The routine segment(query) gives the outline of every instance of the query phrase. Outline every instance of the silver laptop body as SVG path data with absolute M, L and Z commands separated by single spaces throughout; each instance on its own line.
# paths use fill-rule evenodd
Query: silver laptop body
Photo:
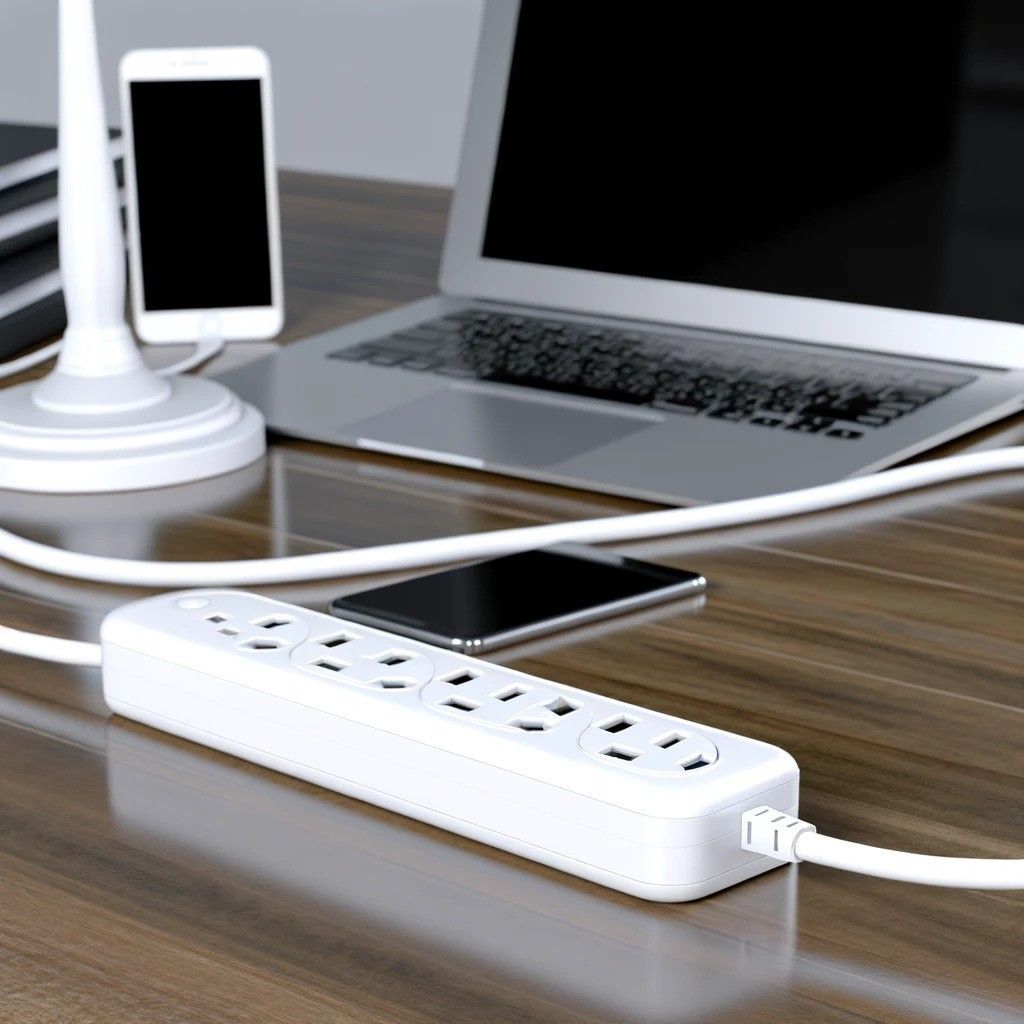
M 1024 132 L 1023 106 L 987 100 L 984 36 L 1001 26 L 964 24 L 937 10 L 922 37 L 920 17 L 907 14 L 906 37 L 918 40 L 918 64 L 906 72 L 907 48 L 890 9 L 884 45 L 865 13 L 863 35 L 799 50 L 780 10 L 759 15 L 705 13 L 701 25 L 658 23 L 694 15 L 644 1 L 617 10 L 570 0 L 488 0 L 464 149 L 440 277 L 441 294 L 298 343 L 221 378 L 264 412 L 271 428 L 288 435 L 671 503 L 711 501 L 793 489 L 881 469 L 1012 413 L 1024 406 L 1024 186 L 1008 140 Z M 873 44 L 871 86 L 849 80 Z M 685 26 L 685 57 L 668 62 Z

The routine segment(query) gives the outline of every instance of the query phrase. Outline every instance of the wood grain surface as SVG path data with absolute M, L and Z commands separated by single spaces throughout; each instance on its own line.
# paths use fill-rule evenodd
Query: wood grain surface
M 666 906 L 639 901 L 109 716 L 93 670 L 76 670 L 0 655 L 0 1022 L 307 1022 L 823 1022 L 1022 1021 L 1022 894 L 964 892 L 869 880 L 809 865 L 775 871 L 698 903 Z M 500 659 L 518 668 L 781 745 L 802 765 L 802 813 L 829 834 L 916 851 L 981 856 L 1021 856 L 1024 811 L 1024 477 L 1018 473 L 761 527 L 622 547 L 639 556 L 703 571 L 712 582 L 705 602 L 660 609 L 505 651 Z M 278 439 L 266 464 L 219 480 L 132 497 L 32 497 L 0 493 L 0 522 L 24 534 L 81 550 L 167 559 L 252 557 L 314 551 L 620 512 L 642 504 L 464 471 Z M 287 173 L 282 182 L 290 340 L 432 292 L 449 196 L 436 190 Z M 0 622 L 91 640 L 105 611 L 144 591 L 79 584 L 0 563 Z M 365 579 L 267 588 L 269 593 L 316 608 Z M 1020 418 L 971 437 L 958 447 L 1023 442 Z

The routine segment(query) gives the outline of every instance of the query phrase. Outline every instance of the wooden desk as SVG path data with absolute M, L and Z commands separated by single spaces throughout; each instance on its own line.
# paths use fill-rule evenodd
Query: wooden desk
M 529 1021 L 1019 1021 L 1023 1002 L 1021 894 L 947 891 L 865 879 L 810 866 L 779 870 L 696 904 L 650 905 L 105 715 L 97 674 L 0 655 L 0 1021 L 520 1022 Z M 777 743 L 793 753 L 803 769 L 803 811 L 824 832 L 911 850 L 978 856 L 1021 856 L 1024 817 L 1024 478 L 1017 474 L 756 529 L 631 546 L 631 552 L 704 571 L 712 582 L 706 607 L 669 609 L 504 656 L 519 668 Z M 148 495 L 43 499 L 0 495 L 0 521 L 25 534 L 83 550 L 174 559 L 255 557 L 454 533 L 640 508 L 636 503 L 302 443 L 277 441 L 267 465 L 220 480 Z M 282 183 L 291 339 L 432 291 L 448 196 L 435 190 L 286 174 Z M 0 563 L 0 622 L 93 639 L 103 613 L 138 592 L 60 580 Z M 316 606 L 363 581 L 272 588 L 277 595 Z M 1024 441 L 1020 419 L 971 443 Z

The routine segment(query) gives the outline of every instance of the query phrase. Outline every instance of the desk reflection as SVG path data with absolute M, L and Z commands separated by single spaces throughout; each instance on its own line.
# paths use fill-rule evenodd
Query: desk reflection
M 908 1010 L 923 1021 L 981 1021 L 1004 1024 L 1023 1020 L 1013 1009 L 967 999 L 960 993 L 884 971 L 803 953 L 795 945 L 798 870 L 786 867 L 730 890 L 732 903 L 750 923 L 748 939 L 688 922 L 686 908 L 647 904 L 486 850 L 330 794 L 320 792 L 112 717 L 106 725 L 107 784 L 113 824 L 127 841 L 157 855 L 253 882 L 266 894 L 342 917 L 372 948 L 394 937 L 432 960 L 482 972 L 500 984 L 550 1000 L 571 1011 L 586 1008 L 589 1020 L 640 1024 L 761 1018 L 758 1008 L 776 1004 L 787 988 L 841 991 L 880 1006 Z
M 176 852 L 224 867 L 274 890 L 354 918 L 369 937 L 375 932 L 398 932 L 441 960 L 462 959 L 490 975 L 577 1009 L 582 1005 L 609 1022 L 678 1022 L 728 1018 L 730 1009 L 755 1001 L 770 983 L 784 979 L 792 941 L 796 873 L 783 869 L 748 891 L 751 916 L 774 923 L 769 941 L 760 946 L 687 925 L 675 915 L 637 901 L 606 897 L 598 887 L 555 880 L 455 845 L 438 832 L 437 838 L 412 830 L 399 819 L 384 821 L 345 800 L 296 791 L 287 784 L 164 741 L 114 718 L 107 726 L 107 760 L 110 807 L 117 827 L 134 841 L 173 857 Z

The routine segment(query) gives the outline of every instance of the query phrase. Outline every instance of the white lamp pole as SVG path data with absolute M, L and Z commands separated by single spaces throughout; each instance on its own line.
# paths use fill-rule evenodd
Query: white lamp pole
M 59 252 L 68 324 L 56 370 L 34 390 L 34 402 L 55 412 L 108 413 L 151 405 L 169 397 L 170 384 L 148 370 L 125 320 L 125 256 L 120 207 L 107 133 L 92 0 L 59 0 Z
M 59 251 L 68 323 L 58 364 L 45 379 L 0 390 L 0 488 L 54 493 L 130 490 L 173 484 L 214 476 L 253 462 L 265 453 L 264 423 L 259 413 L 216 382 L 194 377 L 161 378 L 147 369 L 125 320 L 125 250 L 102 91 L 92 0 L 59 0 L 60 88 L 59 143 Z

